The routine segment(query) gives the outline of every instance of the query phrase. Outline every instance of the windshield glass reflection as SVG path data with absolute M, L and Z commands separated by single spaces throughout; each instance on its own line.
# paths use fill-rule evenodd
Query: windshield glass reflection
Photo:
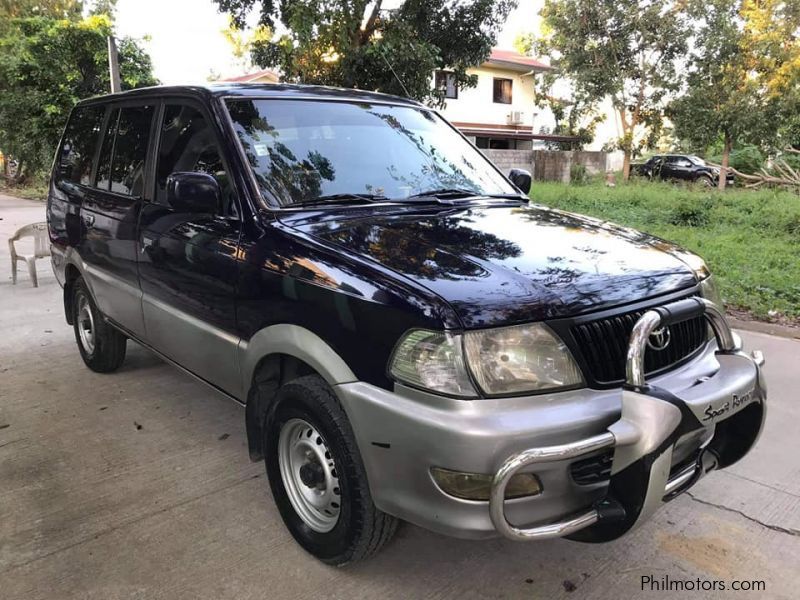
M 475 194 L 517 194 L 515 190 L 484 157 L 436 114 L 424 108 L 363 103 L 259 99 L 232 99 L 227 101 L 228 109 L 250 165 L 264 194 L 275 199 L 283 206 L 344 194 L 358 194 L 395 199 L 404 199 L 434 190 L 451 189 L 466 190 Z

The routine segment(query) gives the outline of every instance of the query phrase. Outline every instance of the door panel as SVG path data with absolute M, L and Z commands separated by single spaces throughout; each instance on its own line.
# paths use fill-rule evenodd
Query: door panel
M 83 231 L 79 252 L 85 266 L 87 278 L 96 302 L 102 313 L 137 335 L 145 334 L 141 308 L 141 291 L 138 284 L 136 223 L 141 206 L 141 200 L 121 197 L 109 198 L 110 194 L 88 189 L 81 210 L 81 224 Z
M 668 179 L 686 180 L 691 178 L 692 172 L 691 168 L 692 164 L 689 160 L 683 157 L 675 156 L 666 157 L 663 173 L 664 173 L 663 178 Z
M 239 397 L 241 384 L 238 370 L 235 302 L 240 224 L 231 206 L 235 201 L 210 123 L 199 108 L 167 101 L 159 124 L 160 134 L 154 201 L 145 203 L 141 211 L 139 228 L 140 248 L 138 259 L 147 340 L 159 351 L 186 368 L 227 392 Z M 167 175 L 179 171 L 200 171 L 212 174 L 221 185 L 223 201 L 218 214 L 205 214 L 175 210 L 169 205 L 166 189 Z

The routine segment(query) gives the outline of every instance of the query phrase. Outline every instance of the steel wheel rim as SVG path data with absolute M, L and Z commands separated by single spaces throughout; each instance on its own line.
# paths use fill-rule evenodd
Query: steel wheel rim
M 331 531 L 337 524 L 341 508 L 341 495 L 337 470 L 331 453 L 324 439 L 314 426 L 302 419 L 293 418 L 282 425 L 278 442 L 278 460 L 282 481 L 288 497 L 296 513 L 308 527 L 317 532 L 324 533 Z
M 89 354 L 93 353 L 95 346 L 95 328 L 93 314 L 88 299 L 83 293 L 78 296 L 77 323 L 80 341 L 83 348 Z

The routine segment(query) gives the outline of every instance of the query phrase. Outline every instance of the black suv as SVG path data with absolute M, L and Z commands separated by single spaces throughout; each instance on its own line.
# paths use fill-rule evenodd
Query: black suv
M 668 155 L 656 155 L 651 157 L 644 163 L 632 165 L 632 172 L 650 179 L 675 180 L 694 182 L 709 187 L 716 185 L 719 181 L 720 168 L 709 165 L 702 159 L 693 155 L 686 155 L 670 154 Z M 726 177 L 727 184 L 732 185 L 735 179 L 733 173 L 728 171 Z
M 766 397 L 759 354 L 746 355 L 727 325 L 712 276 L 700 258 L 646 234 L 529 203 L 530 176 L 518 170 L 508 179 L 437 113 L 410 100 L 359 91 L 285 85 L 148 88 L 84 101 L 73 109 L 60 145 L 49 188 L 48 215 L 54 270 L 63 288 L 65 313 L 87 367 L 109 373 L 123 364 L 128 340 L 136 341 L 244 406 L 250 459 L 264 460 L 273 496 L 288 529 L 305 549 L 328 564 L 342 564 L 368 557 L 390 539 L 400 518 L 450 535 L 535 540 L 560 536 L 603 542 L 621 536 L 711 470 L 732 464 L 748 452 L 762 427 Z

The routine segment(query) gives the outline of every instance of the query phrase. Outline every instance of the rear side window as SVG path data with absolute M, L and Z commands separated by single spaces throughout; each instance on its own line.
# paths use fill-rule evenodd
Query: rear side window
M 112 113 L 101 153 L 101 158 L 98 170 L 97 187 L 126 195 L 141 195 L 144 189 L 145 163 L 151 125 L 155 106 L 137 106 L 118 109 Z
M 176 172 L 203 172 L 212 175 L 220 185 L 225 214 L 235 214 L 236 210 L 233 191 L 225 168 L 212 126 L 201 111 L 192 106 L 180 104 L 167 104 L 164 108 L 156 173 L 156 190 L 155 201 L 162 204 L 167 204 L 166 193 L 166 182 L 169 175 Z
M 116 127 L 119 116 L 119 109 L 114 109 L 111 113 L 106 127 L 99 158 L 97 171 L 96 186 L 101 189 L 108 190 L 110 183 L 110 177 L 111 165 Z
M 72 113 L 65 131 L 64 137 L 60 150 L 58 167 L 56 171 L 56 180 L 87 185 L 91 185 L 91 179 L 93 159 L 98 141 L 103 118 L 106 108 L 102 106 L 77 107 Z

